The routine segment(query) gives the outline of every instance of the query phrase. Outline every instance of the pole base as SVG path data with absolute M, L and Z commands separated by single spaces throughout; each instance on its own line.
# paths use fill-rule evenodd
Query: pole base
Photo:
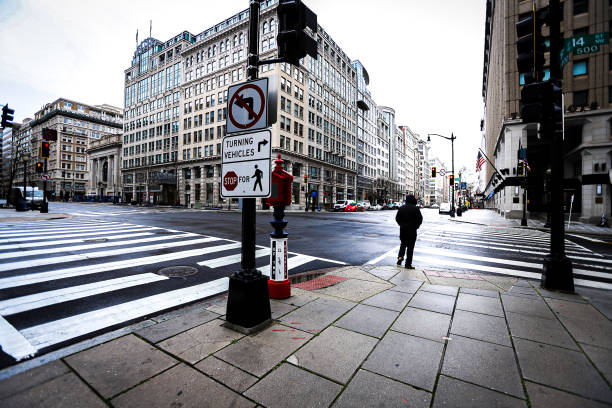
M 40 213 L 48 213 L 48 202 L 42 202 L 41 205 L 40 209 Z
M 285 299 L 291 297 L 291 287 L 290 282 L 287 278 L 287 280 L 283 280 L 279 281 L 271 280 L 268 281 L 268 285 L 269 297 L 273 299 Z
M 462 211 L 459 207 L 456 212 L 456 215 L 460 217 L 462 216 Z
M 226 322 L 229 323 L 228 327 L 243 333 L 251 333 L 263 329 L 267 324 L 271 322 L 271 312 L 268 291 L 268 277 L 260 274 L 245 274 L 241 273 L 230 276 L 227 306 L 226 311 Z
M 574 292 L 573 269 L 571 260 L 565 256 L 561 257 L 555 257 L 549 255 L 544 258 L 542 275 L 541 280 L 541 286 L 546 289 L 553 290 L 559 290 L 572 293 Z
M 521 226 L 528 226 L 527 219 L 523 218 L 521 220 Z

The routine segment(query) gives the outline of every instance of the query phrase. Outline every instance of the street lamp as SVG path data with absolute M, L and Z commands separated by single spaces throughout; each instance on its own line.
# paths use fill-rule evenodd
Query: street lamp
M 26 153 L 22 153 L 21 157 L 24 165 L 24 169 L 23 190 L 23 197 L 24 201 L 22 205 L 18 205 L 16 208 L 17 211 L 27 211 L 28 207 L 27 206 L 27 182 L 26 178 L 27 174 L 27 163 L 30 159 L 30 155 Z
M 430 142 L 430 136 L 432 135 L 444 138 L 451 141 L 451 154 L 452 166 L 451 171 L 454 177 L 454 141 L 456 138 L 453 133 L 451 133 L 451 137 L 447 137 L 439 134 L 428 134 L 427 141 Z M 455 217 L 455 189 L 454 182 L 453 180 L 452 191 L 452 196 L 451 211 L 450 215 L 451 217 Z

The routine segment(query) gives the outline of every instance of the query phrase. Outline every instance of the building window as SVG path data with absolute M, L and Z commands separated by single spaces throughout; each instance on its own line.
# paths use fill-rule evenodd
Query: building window
M 588 0 L 574 0 L 573 5 L 573 14 L 575 15 L 588 12 Z
M 588 60 L 582 60 L 580 61 L 574 61 L 573 64 L 573 77 L 587 75 L 588 73 Z
M 575 91 L 573 94 L 573 105 L 578 106 L 584 106 L 588 105 L 588 90 L 583 90 L 585 91 Z

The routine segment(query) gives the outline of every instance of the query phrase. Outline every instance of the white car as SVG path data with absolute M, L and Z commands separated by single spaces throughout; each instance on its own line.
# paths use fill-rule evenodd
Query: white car
M 450 214 L 451 210 L 451 204 L 447 202 L 443 203 L 441 203 L 439 209 L 439 214 Z
M 364 207 L 364 210 L 371 210 L 371 206 L 372 207 L 369 201 L 362 201 L 357 203 Z
M 333 211 L 344 211 L 346 207 L 347 206 L 353 202 L 349 200 L 337 200 L 335 204 L 334 203 Z
M 370 209 L 373 210 L 378 211 L 382 209 L 383 207 L 379 204 L 378 204 L 371 206 Z

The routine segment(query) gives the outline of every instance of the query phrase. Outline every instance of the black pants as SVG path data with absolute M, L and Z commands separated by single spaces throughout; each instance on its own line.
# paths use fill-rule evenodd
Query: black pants
M 405 259 L 405 265 L 409 266 L 412 265 L 413 252 L 415 244 L 417 237 L 416 231 L 412 231 L 408 232 L 401 231 L 400 236 L 401 243 L 398 255 L 399 258 L 403 258 L 405 253 L 406 258 Z

